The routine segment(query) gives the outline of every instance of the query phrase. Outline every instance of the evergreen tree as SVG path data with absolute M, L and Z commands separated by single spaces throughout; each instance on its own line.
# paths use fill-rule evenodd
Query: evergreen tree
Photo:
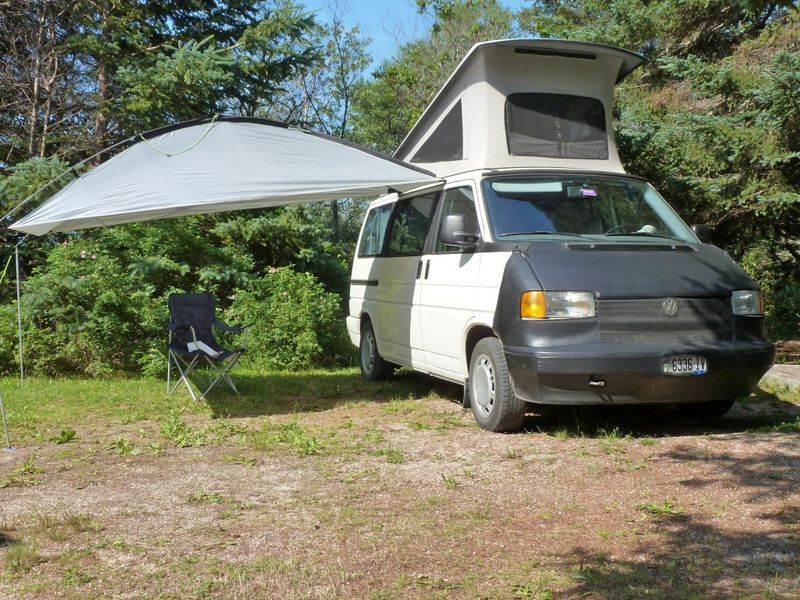
M 373 79 L 359 88 L 355 97 L 353 122 L 358 141 L 390 154 L 397 148 L 432 99 L 470 48 L 477 42 L 505 37 L 511 33 L 513 15 L 496 0 L 442 0 L 432 1 L 418 0 L 419 9 L 430 20 L 430 32 L 428 37 L 407 43 L 400 47 L 396 58 L 384 62 L 373 75 Z

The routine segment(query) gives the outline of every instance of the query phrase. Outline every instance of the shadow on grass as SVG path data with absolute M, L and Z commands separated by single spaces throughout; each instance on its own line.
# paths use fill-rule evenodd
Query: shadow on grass
M 0 547 L 5 547 L 10 545 L 16 542 L 16 540 L 8 531 L 0 530 Z
M 754 395 L 737 400 L 732 409 L 722 417 L 711 419 L 694 419 L 686 417 L 672 405 L 639 405 L 560 407 L 551 406 L 534 408 L 534 413 L 526 418 L 524 430 L 571 436 L 596 437 L 606 436 L 610 432 L 637 437 L 688 436 L 705 435 L 711 433 L 728 433 L 763 430 L 780 430 L 800 432 L 800 406 L 782 399 L 775 394 L 763 388 L 759 388 Z
M 621 559 L 580 548 L 575 549 L 560 561 L 559 565 L 569 564 L 575 585 L 566 591 L 568 597 L 637 598 L 667 599 L 680 598 L 794 598 L 800 590 L 800 566 L 797 561 L 800 540 L 779 523 L 770 523 L 760 532 L 732 531 L 715 526 L 689 515 L 678 515 L 668 517 L 658 517 L 659 541 L 649 540 L 636 549 L 637 559 Z M 760 515 L 760 519 L 771 521 L 770 515 Z
M 346 404 L 357 403 L 387 402 L 394 399 L 419 398 L 434 393 L 443 398 L 460 399 L 460 387 L 437 380 L 415 372 L 401 370 L 392 379 L 381 382 L 364 381 L 356 371 L 266 374 L 262 376 L 252 375 L 237 375 L 233 378 L 242 395 L 238 396 L 228 393 L 221 387 L 213 391 L 206 400 L 213 412 L 213 417 L 250 417 L 324 411 Z
M 704 423 L 682 420 L 676 410 L 665 407 L 620 407 L 575 411 L 562 410 L 544 417 L 530 416 L 527 426 L 551 432 L 565 426 L 580 428 L 583 435 L 600 437 L 615 427 L 638 436 L 702 435 L 708 433 L 754 432 L 738 440 L 750 450 L 733 454 L 727 445 L 701 444 L 675 444 L 654 456 L 663 460 L 703 465 L 703 476 L 681 480 L 672 501 L 678 510 L 651 515 L 643 506 L 641 521 L 630 526 L 632 535 L 640 535 L 641 522 L 651 521 L 655 536 L 647 535 L 624 557 L 608 555 L 578 546 L 559 556 L 553 567 L 567 568 L 574 583 L 563 593 L 565 597 L 660 599 L 685 598 L 800 598 L 800 508 L 796 495 L 800 485 L 800 436 L 782 436 L 776 441 L 773 434 L 783 431 L 800 431 L 800 407 L 760 388 L 756 395 L 739 401 L 727 416 Z M 723 500 L 704 506 L 702 515 L 692 514 L 692 507 L 681 506 L 681 489 L 709 489 L 710 498 L 715 498 L 714 485 L 735 489 L 745 504 L 758 509 L 746 516 L 757 524 L 751 527 L 731 527 L 725 512 L 732 510 Z M 657 504 L 651 513 L 659 513 L 658 504 L 665 498 L 651 498 Z
M 432 394 L 459 404 L 463 393 L 460 386 L 402 368 L 392 379 L 381 382 L 364 381 L 356 370 L 329 372 L 323 371 L 256 375 L 245 373 L 234 377 L 241 396 L 228 393 L 221 384 L 206 399 L 214 417 L 251 417 L 325 411 L 345 404 L 383 402 L 396 399 L 419 398 Z M 764 388 L 759 388 L 755 394 L 737 401 L 733 408 L 724 417 L 703 420 L 684 417 L 673 405 L 582 406 L 578 407 L 535 406 L 527 417 L 523 431 L 589 437 L 601 437 L 613 432 L 634 437 L 696 436 L 712 433 L 730 433 L 763 430 L 800 431 L 800 406 L 787 401 Z
M 720 477 L 681 481 L 681 485 L 691 487 L 706 486 L 724 481 L 725 486 L 737 489 L 748 505 L 763 507 L 759 513 L 748 515 L 760 524 L 751 531 L 717 526 L 706 519 L 691 514 L 691 509 L 678 508 L 678 514 L 651 517 L 657 530 L 657 541 L 650 536 L 630 553 L 636 559 L 622 559 L 579 548 L 560 558 L 559 565 L 568 564 L 576 585 L 567 591 L 569 597 L 638 598 L 800 598 L 800 511 L 796 494 L 800 481 L 800 440 L 789 438 L 776 451 L 774 443 L 767 451 L 737 456 L 698 447 L 667 451 L 662 457 L 680 461 L 695 461 L 711 467 Z M 720 520 L 727 523 L 725 502 L 718 506 Z M 673 501 L 680 505 L 680 497 Z

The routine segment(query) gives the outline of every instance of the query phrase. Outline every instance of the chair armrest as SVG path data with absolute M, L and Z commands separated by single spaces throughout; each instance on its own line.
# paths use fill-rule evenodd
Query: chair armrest
M 248 326 L 243 327 L 235 326 L 231 326 L 218 319 L 215 318 L 213 322 L 214 326 L 224 331 L 229 332 L 236 333 L 244 331 Z

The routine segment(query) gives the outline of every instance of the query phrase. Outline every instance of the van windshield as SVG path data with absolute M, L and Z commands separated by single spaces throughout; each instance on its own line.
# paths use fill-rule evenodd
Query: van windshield
M 696 243 L 696 237 L 651 185 L 643 181 L 620 176 L 572 175 L 557 176 L 547 175 L 516 175 L 484 178 L 483 191 L 494 238 L 498 240 L 535 239 L 540 236 L 585 237 L 592 239 L 638 239 L 654 241 L 663 238 Z

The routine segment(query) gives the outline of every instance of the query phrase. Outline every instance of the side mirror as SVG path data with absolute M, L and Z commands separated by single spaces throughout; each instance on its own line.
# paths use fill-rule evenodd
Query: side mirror
M 712 243 L 712 232 L 711 228 L 707 225 L 703 224 L 694 224 L 691 226 L 691 230 L 702 243 Z
M 452 246 L 470 249 L 476 248 L 480 237 L 477 232 L 471 233 L 465 231 L 466 227 L 466 216 L 462 214 L 451 214 L 445 216 L 441 225 L 439 238 L 442 244 Z

